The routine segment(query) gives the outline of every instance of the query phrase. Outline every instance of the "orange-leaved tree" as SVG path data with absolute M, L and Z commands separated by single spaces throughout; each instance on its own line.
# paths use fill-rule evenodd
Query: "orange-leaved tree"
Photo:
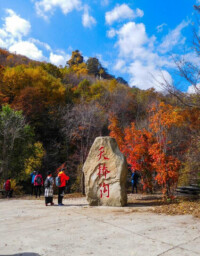
M 126 156 L 127 162 L 131 167 L 131 169 L 136 171 L 140 173 L 143 185 L 143 189 L 146 190 L 152 191 L 152 183 L 153 177 L 152 160 L 149 151 L 150 144 L 151 144 L 153 139 L 151 133 L 145 130 L 146 129 L 141 130 L 137 130 L 134 123 L 131 123 L 131 126 L 124 129 L 124 131 L 120 128 L 118 120 L 115 116 L 111 116 L 109 120 L 110 120 L 110 124 L 108 128 L 110 129 L 110 136 L 116 139 L 117 142 L 122 153 Z
M 125 134 L 124 139 L 124 143 L 122 151 L 125 155 L 127 159 L 127 162 L 131 165 L 133 170 L 135 170 L 139 172 L 141 176 L 141 180 L 143 185 L 144 190 L 148 189 L 151 193 L 153 189 L 153 177 L 152 158 L 150 154 L 149 155 L 149 150 L 154 139 L 153 140 L 152 134 L 145 129 L 141 130 L 136 129 L 135 124 L 133 123 L 132 122 L 130 127 L 125 128 L 124 133 Z
M 114 114 L 111 114 L 109 118 L 109 120 L 110 124 L 109 124 L 108 128 L 110 131 L 110 136 L 116 139 L 118 145 L 120 149 L 120 151 L 123 151 L 124 145 L 124 134 L 122 130 L 119 126 L 119 122 L 117 118 Z
M 181 164 L 175 153 L 176 149 L 176 145 L 173 141 L 174 131 L 183 124 L 184 120 L 182 112 L 178 109 L 170 105 L 165 104 L 161 102 L 159 105 L 153 105 L 149 112 L 149 126 L 148 130 L 144 129 L 141 130 L 137 129 L 134 123 L 122 130 L 119 126 L 118 120 L 114 115 L 110 119 L 110 123 L 109 127 L 110 131 L 110 136 L 115 138 L 121 151 L 126 156 L 128 164 L 130 164 L 133 170 L 140 172 L 143 184 L 143 188 L 152 191 L 153 187 L 153 180 L 155 179 L 162 188 L 163 196 L 172 196 L 178 179 L 178 172 Z
M 153 160 L 152 164 L 157 174 L 155 178 L 160 186 L 161 185 L 163 190 L 163 194 L 167 196 L 172 196 L 176 185 L 178 180 L 178 171 L 180 167 L 180 162 L 173 152 L 175 147 L 173 142 L 171 140 L 174 130 L 179 127 L 183 124 L 183 117 L 180 111 L 172 106 L 162 102 L 158 105 L 154 104 L 151 108 L 149 112 L 150 116 L 149 120 L 150 122 L 149 126 L 156 140 L 156 141 L 151 147 L 149 151 L 151 155 Z

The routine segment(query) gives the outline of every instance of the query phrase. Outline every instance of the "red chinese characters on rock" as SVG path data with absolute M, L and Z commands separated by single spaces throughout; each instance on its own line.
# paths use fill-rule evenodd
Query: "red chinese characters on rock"
M 104 175 L 106 180 L 106 175 L 110 172 L 107 167 L 105 163 L 103 164 L 99 164 L 98 168 L 98 172 L 99 171 L 97 175 L 99 176 L 99 178 Z M 109 197 L 109 184 L 107 184 L 103 182 L 103 184 L 100 184 L 100 195 L 102 199 L 103 195 L 107 197 L 108 199 Z M 105 160 L 109 160 L 109 158 L 104 155 L 105 151 L 104 152 L 104 148 L 103 146 L 99 148 L 100 153 L 99 153 L 98 157 L 99 157 L 98 161 L 99 161 L 103 158 Z
M 98 156 L 99 157 L 98 161 L 101 160 L 102 156 L 104 159 L 105 160 L 109 160 L 109 158 L 108 158 L 103 155 L 104 151 L 104 147 L 103 147 L 99 148 L 99 150 L 100 152 Z
M 105 176 L 105 180 L 106 179 L 106 175 L 111 172 L 107 170 L 109 169 L 107 168 L 105 163 L 103 164 L 99 164 L 98 170 L 99 170 L 98 174 L 96 174 L 100 177 L 99 178 L 102 176 Z
M 102 199 L 103 194 L 107 194 L 106 197 L 109 198 L 109 184 L 106 184 L 104 183 L 100 185 L 100 189 L 101 197 Z

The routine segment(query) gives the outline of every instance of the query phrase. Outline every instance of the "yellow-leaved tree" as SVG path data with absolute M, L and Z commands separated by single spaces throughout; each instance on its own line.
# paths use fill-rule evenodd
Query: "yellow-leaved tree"
M 45 152 L 43 146 L 41 142 L 35 142 L 33 148 L 33 154 L 26 160 L 25 165 L 25 174 L 27 178 L 31 176 L 29 175 L 34 171 L 36 171 L 41 168 L 42 164 L 43 156 L 44 158 Z

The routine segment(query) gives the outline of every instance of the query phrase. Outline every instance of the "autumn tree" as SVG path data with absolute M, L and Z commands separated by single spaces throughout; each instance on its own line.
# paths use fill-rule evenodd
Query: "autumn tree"
M 84 186 L 83 179 L 82 167 L 85 161 L 90 148 L 95 138 L 102 135 L 102 130 L 106 123 L 104 112 L 100 106 L 94 102 L 86 103 L 82 101 L 81 103 L 74 106 L 70 109 L 66 110 L 65 116 L 63 117 L 64 123 L 63 131 L 65 135 L 66 144 L 71 145 L 71 151 L 73 154 L 69 157 L 68 162 L 70 158 L 69 164 L 76 174 L 79 169 L 79 175 L 82 176 L 82 180 L 80 180 L 79 189 L 82 183 L 82 191 L 84 190 L 83 187 Z M 73 175 L 73 179 L 75 178 Z
M 151 146 L 150 151 L 153 161 L 153 166 L 157 174 L 155 178 L 157 180 L 158 184 L 162 186 L 163 190 L 163 194 L 169 196 L 173 194 L 173 190 L 177 184 L 178 178 L 178 172 L 181 164 L 177 157 L 174 156 L 175 146 L 176 142 L 172 141 L 171 138 L 173 128 L 180 127 L 183 123 L 183 118 L 180 110 L 170 105 L 165 104 L 162 102 L 157 106 L 154 104 L 150 110 L 150 128 L 156 140 L 156 142 Z
M 80 50 L 76 50 L 72 52 L 72 54 L 71 59 L 67 61 L 67 65 L 70 67 L 74 66 L 72 65 L 77 65 L 83 63 L 83 57 L 79 51 Z
M 29 155 L 28 150 L 29 145 L 33 139 L 33 132 L 30 126 L 26 124 L 24 117 L 21 111 L 15 111 L 7 105 L 4 105 L 0 114 L 0 150 L 1 154 L 0 163 L 0 173 L 5 177 L 12 174 L 15 178 L 18 174 L 14 173 L 23 169 L 23 164 L 25 160 L 27 155 Z
M 42 63 L 41 65 L 44 70 L 45 70 L 51 75 L 57 78 L 62 78 L 62 74 L 59 68 L 56 66 L 50 63 Z
M 29 158 L 26 159 L 24 166 L 24 174 L 23 172 L 20 178 L 21 180 L 29 178 L 31 173 L 36 170 L 40 170 L 42 166 L 42 163 L 45 153 L 43 146 L 41 142 L 35 142 L 32 147 L 32 153 Z
M 45 101 L 46 95 L 40 90 L 37 88 L 27 87 L 23 89 L 22 89 L 19 95 L 15 97 L 15 98 L 12 104 L 12 107 L 18 110 L 22 110 L 28 121 L 34 125 L 41 121 L 38 119 L 42 118 L 42 114 L 44 113 L 45 109 Z
M 90 82 L 86 79 L 83 80 L 79 83 L 77 87 L 74 91 L 74 92 L 78 97 L 83 99 L 84 101 L 88 101 L 90 97 Z
M 98 58 L 94 57 L 90 57 L 86 62 L 86 65 L 88 70 L 88 74 L 92 75 L 98 78 L 102 79 L 102 78 L 106 79 L 110 79 L 114 78 L 114 77 L 108 74 L 107 70 L 103 67 Z
M 73 69 L 71 70 L 79 76 L 82 75 L 87 75 L 88 74 L 88 70 L 86 65 L 87 64 L 83 62 L 83 63 L 75 65 L 73 65 L 71 69 Z
M 109 124 L 108 128 L 110 131 L 110 136 L 114 138 L 115 138 L 116 141 L 121 151 L 123 151 L 124 147 L 124 135 L 125 137 L 123 130 L 122 132 L 122 128 L 119 127 L 119 122 L 116 116 L 112 113 L 109 118 L 109 120 L 110 124 Z
M 200 110 L 197 108 L 187 108 L 183 110 L 183 115 L 185 126 L 186 132 L 185 137 L 187 145 L 185 148 L 185 151 L 183 157 L 183 163 L 182 168 L 180 174 L 179 184 L 181 185 L 198 184 L 200 180 L 200 176 L 199 164 L 200 160 L 199 156 L 200 144 L 199 146 L 200 136 Z
M 134 95 L 131 90 L 131 89 L 126 86 L 122 84 L 120 84 L 114 79 L 107 81 L 104 85 L 107 91 L 104 93 L 104 97 L 102 99 L 102 104 L 105 108 L 109 110 L 109 114 L 114 114 L 120 122 L 123 128 L 128 126 L 131 122 L 135 121 L 136 113 L 136 103 Z
M 90 57 L 87 61 L 86 63 L 88 71 L 88 73 L 94 75 L 95 77 L 99 75 L 100 70 L 104 70 L 102 68 L 102 66 L 98 59 L 94 57 L 95 58 Z M 102 76 L 102 71 L 101 74 Z
M 22 90 L 27 87 L 36 88 L 42 92 L 45 96 L 49 103 L 50 104 L 54 104 L 59 101 L 59 102 L 64 101 L 65 97 L 65 88 L 61 82 L 60 79 L 55 77 L 51 75 L 40 66 L 36 67 L 17 66 L 12 68 L 6 68 L 3 74 L 2 79 L 0 82 L 0 89 L 1 93 L 5 95 L 9 99 L 9 103 L 12 103 L 16 96 L 19 96 Z
M 173 138 L 172 133 L 183 124 L 183 117 L 180 110 L 169 105 L 167 105 L 161 102 L 158 106 L 153 105 L 150 111 L 149 125 L 148 130 L 144 129 L 137 129 L 134 123 L 124 129 L 120 128 L 116 117 L 112 117 L 110 120 L 111 123 L 109 129 L 111 130 L 110 135 L 115 138 L 119 145 L 121 151 L 123 152 L 127 159 L 128 164 L 130 164 L 131 168 L 141 173 L 142 180 L 144 189 L 153 190 L 153 182 L 154 178 L 161 187 L 162 185 L 163 194 L 169 196 L 173 195 L 173 189 L 177 183 L 178 179 L 178 173 L 180 166 L 180 162 L 174 153 L 176 147 L 177 149 L 177 142 L 172 142 L 171 139 Z
M 74 51 L 73 50 L 71 58 L 68 62 L 67 60 L 67 67 L 69 67 L 69 71 L 77 74 L 78 76 L 83 75 L 87 75 L 88 73 L 87 65 L 86 64 L 83 60 L 83 56 L 81 54 L 78 50 Z
M 120 149 L 125 156 L 126 156 L 127 162 L 131 167 L 132 171 L 134 170 L 140 173 L 142 179 L 143 189 L 152 192 L 153 190 L 153 174 L 154 174 L 152 166 L 152 160 L 151 156 L 149 152 L 150 147 L 153 141 L 152 134 L 144 129 L 142 130 L 137 130 L 134 123 L 124 129 L 124 131 L 119 127 L 118 119 L 114 116 L 110 116 L 110 123 L 109 127 L 110 131 L 110 136 L 116 139 Z

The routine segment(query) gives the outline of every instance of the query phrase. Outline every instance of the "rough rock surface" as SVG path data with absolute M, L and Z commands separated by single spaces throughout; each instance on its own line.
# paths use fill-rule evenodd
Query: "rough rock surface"
M 127 198 L 126 183 L 128 170 L 127 169 L 126 159 L 119 149 L 115 139 L 110 137 L 97 137 L 94 142 L 90 150 L 89 154 L 83 167 L 83 171 L 85 175 L 85 185 L 86 197 L 90 205 L 97 206 L 97 205 L 112 206 L 125 206 L 127 203 Z

